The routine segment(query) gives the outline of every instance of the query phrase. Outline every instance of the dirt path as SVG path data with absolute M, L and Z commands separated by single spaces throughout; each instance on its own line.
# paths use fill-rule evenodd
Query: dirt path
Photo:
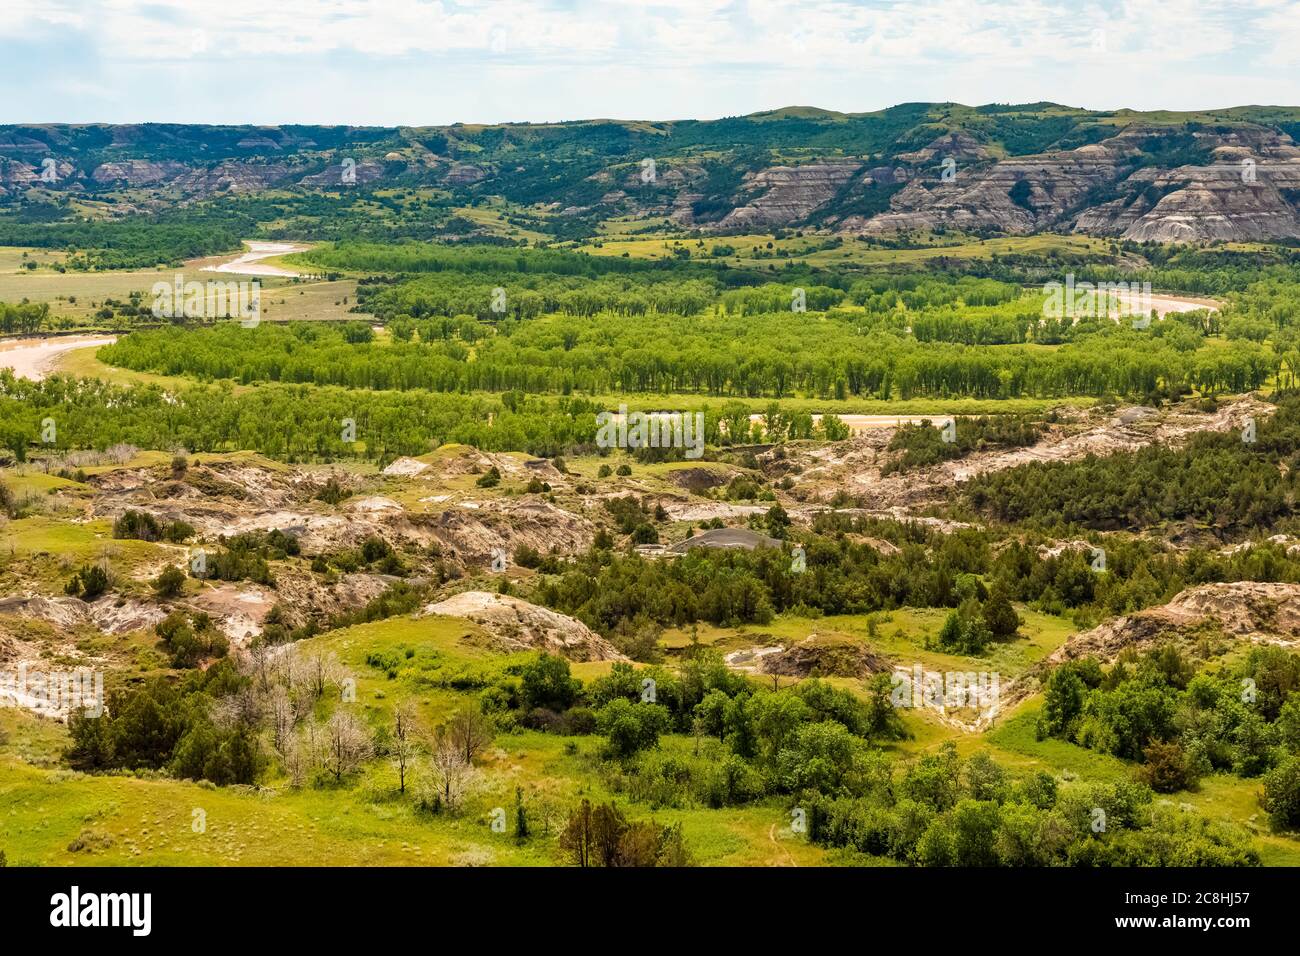
M 784 846 L 777 840 L 775 835 L 776 825 L 772 824 L 769 831 L 769 838 L 774 847 L 784 856 L 786 862 L 778 862 L 774 865 L 783 866 L 797 867 L 798 865 L 794 858 Z
M 59 356 L 66 352 L 77 349 L 111 344 L 116 341 L 116 336 L 57 336 L 22 338 L 0 343 L 0 368 L 11 368 L 16 376 L 39 381 L 52 372 Z

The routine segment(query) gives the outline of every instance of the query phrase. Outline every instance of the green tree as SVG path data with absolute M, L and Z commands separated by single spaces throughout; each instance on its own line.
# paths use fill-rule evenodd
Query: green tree
M 572 706 L 581 690 L 581 682 L 571 675 L 569 662 L 561 656 L 542 653 L 525 664 L 521 671 L 521 691 L 527 709 L 541 707 L 562 712 Z
M 1263 794 L 1260 804 L 1268 814 L 1275 828 L 1280 830 L 1300 827 L 1300 757 L 1292 756 L 1282 761 L 1279 765 L 1265 775 L 1263 779 Z
M 169 566 L 161 572 L 159 576 L 153 581 L 154 594 L 160 599 L 169 599 L 177 597 L 182 593 L 186 579 L 185 573 L 174 566 Z
M 669 711 L 658 703 L 634 703 L 624 698 L 616 698 L 596 712 L 596 731 L 606 737 L 610 751 L 618 757 L 627 758 L 643 750 L 658 746 L 659 735 L 667 730 L 671 724 Z

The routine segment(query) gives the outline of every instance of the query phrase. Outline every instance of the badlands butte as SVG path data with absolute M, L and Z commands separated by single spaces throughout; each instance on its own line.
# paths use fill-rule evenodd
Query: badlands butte
M 818 225 L 847 236 L 941 229 L 1021 235 L 1047 230 L 1148 241 L 1255 240 L 1300 237 L 1300 152 L 1292 138 L 1300 129 L 1300 109 L 1280 107 L 1242 107 L 1193 113 L 1094 112 L 1041 103 L 1026 105 L 907 104 L 872 113 L 848 114 L 809 108 L 792 108 L 713 121 L 618 121 L 400 128 L 186 126 L 169 124 L 0 126 L 0 195 L 18 195 L 40 186 L 75 199 L 110 201 L 109 211 L 156 211 L 215 196 L 255 196 L 289 188 L 327 190 L 340 185 L 394 184 L 434 187 L 464 196 L 498 196 L 520 204 L 542 203 L 572 232 L 599 218 L 664 216 L 676 225 L 720 233 Z M 471 218 L 455 229 L 490 231 Z
M 0 127 L 0 821 L 0 853 L 13 864 L 1246 866 L 1300 863 L 1300 397 L 1300 108 L 1250 106 L 1190 113 L 1092 112 L 1041 102 L 1025 105 L 908 104 L 860 115 L 797 107 L 714 121 L 614 121 L 392 128 L 36 124 Z M 636 419 L 688 415 L 702 444 L 634 442 Z M 254 311 L 212 306 L 207 283 L 256 302 Z M 185 308 L 158 305 L 178 284 L 205 292 Z

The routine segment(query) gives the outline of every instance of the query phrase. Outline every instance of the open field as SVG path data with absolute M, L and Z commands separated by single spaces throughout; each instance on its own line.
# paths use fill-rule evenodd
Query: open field
M 187 282 L 228 281 L 219 274 L 207 273 L 209 269 L 238 257 L 226 256 L 191 261 L 181 269 L 130 270 L 106 272 L 55 272 L 44 268 L 33 271 L 15 269 L 23 250 L 0 247 L 0 302 L 30 301 L 49 304 L 55 317 L 66 316 L 80 326 L 114 328 L 113 322 L 95 317 L 108 299 L 124 302 L 137 292 L 147 306 L 152 300 L 151 288 L 157 283 L 172 283 L 179 272 Z M 268 321 L 339 320 L 354 318 L 349 313 L 350 305 L 355 302 L 356 284 L 352 280 L 291 282 L 281 277 L 261 276 L 257 279 L 263 286 L 262 315 Z M 33 259 L 44 264 L 58 260 L 53 254 L 39 255 L 33 250 Z M 6 261 L 15 264 L 14 272 L 4 268 Z
M 852 266 L 879 267 L 918 265 L 938 258 L 983 259 L 1020 253 L 1042 254 L 1052 252 L 1105 253 L 1109 244 L 1102 240 L 1081 236 L 1037 236 L 980 240 L 932 237 L 930 243 L 918 248 L 900 249 L 876 248 L 867 243 L 848 240 L 834 243 L 834 248 L 825 248 L 833 239 L 832 234 L 809 233 L 776 239 L 770 234 L 744 234 L 705 238 L 637 236 L 622 238 L 615 235 L 579 247 L 579 251 L 593 255 L 629 257 L 639 259 L 669 259 L 685 253 L 692 258 L 725 261 L 732 265 L 765 268 L 769 262 L 781 265 L 789 261 L 827 268 Z M 721 257 L 713 254 L 718 245 L 735 248 L 735 254 Z

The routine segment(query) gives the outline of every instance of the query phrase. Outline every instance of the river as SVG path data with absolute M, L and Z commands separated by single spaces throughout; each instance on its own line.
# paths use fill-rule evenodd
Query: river
M 70 350 L 111 344 L 116 341 L 116 336 L 90 335 L 76 335 L 72 336 L 32 337 L 0 341 L 0 368 L 11 368 L 17 376 L 39 381 L 52 372 L 59 356 Z
M 294 243 L 276 242 L 244 241 L 248 251 L 230 260 L 214 265 L 204 267 L 202 271 L 269 277 L 300 278 L 300 273 L 265 263 L 261 261 L 273 257 L 308 250 L 308 246 Z

